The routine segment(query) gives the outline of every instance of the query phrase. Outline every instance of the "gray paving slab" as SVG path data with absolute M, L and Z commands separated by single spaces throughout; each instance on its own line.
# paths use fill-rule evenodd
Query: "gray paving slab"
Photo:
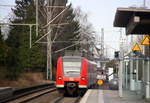
M 118 94 L 118 91 L 116 90 L 107 90 L 93 89 L 95 90 L 90 89 L 85 95 L 80 102 L 81 103 L 149 103 L 144 100 L 137 98 L 138 99 L 134 98 L 132 98 L 130 97 L 130 93 L 128 97 L 124 97 L 120 98 Z M 129 96 L 130 98 L 128 98 Z
M 82 99 L 80 103 L 104 103 L 103 96 L 103 90 L 94 89 L 94 90 L 91 89 L 89 90 L 88 91 L 83 98 L 83 101 Z
M 98 101 L 98 90 L 92 90 L 89 96 L 88 95 L 87 103 L 97 103 Z
M 128 97 L 124 97 L 120 98 L 118 94 L 118 91 L 110 90 L 106 90 L 102 91 L 104 92 L 104 97 L 103 95 L 104 99 L 104 103 L 149 103 L 144 100 L 137 98 L 138 99 L 134 98 L 127 98 L 130 97 L 130 94 L 128 94 L 129 96 Z

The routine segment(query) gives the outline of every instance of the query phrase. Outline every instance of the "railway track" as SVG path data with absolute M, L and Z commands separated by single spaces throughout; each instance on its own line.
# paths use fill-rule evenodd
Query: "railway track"
M 57 98 L 53 101 L 51 102 L 54 103 L 79 103 L 79 102 L 81 98 L 80 96 L 78 97 L 66 97 L 62 96 Z
M 43 95 L 49 93 L 56 91 L 56 89 L 54 83 L 50 83 L 52 84 L 44 84 L 32 87 L 22 89 L 16 90 L 14 91 L 12 96 L 11 97 L 0 100 L 0 103 L 7 103 L 5 102 L 10 103 L 25 103 L 30 101 Z

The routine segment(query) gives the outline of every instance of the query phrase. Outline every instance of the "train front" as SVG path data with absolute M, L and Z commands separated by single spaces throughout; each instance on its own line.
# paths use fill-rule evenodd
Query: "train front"
M 59 58 L 58 61 L 56 77 L 56 86 L 61 92 L 65 92 L 67 94 L 72 95 L 77 94 L 85 89 L 87 88 L 86 70 L 86 68 L 84 67 L 84 63 L 85 64 L 83 59 L 81 58 L 83 57 L 68 56 L 64 56 L 66 57 Z M 79 88 L 82 88 L 82 90 L 81 89 Z M 80 89 L 80 92 L 79 90 Z

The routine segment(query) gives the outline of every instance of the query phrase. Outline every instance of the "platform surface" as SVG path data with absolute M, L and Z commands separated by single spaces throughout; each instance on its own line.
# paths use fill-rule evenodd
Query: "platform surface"
M 118 92 L 117 90 L 107 90 L 95 89 L 91 90 L 93 89 L 89 89 L 83 97 L 80 102 L 81 103 L 149 103 L 145 101 L 145 100 L 133 98 L 122 97 L 122 98 L 119 97 Z
M 0 100 L 8 97 L 12 96 L 13 92 L 13 88 L 9 87 L 0 87 Z

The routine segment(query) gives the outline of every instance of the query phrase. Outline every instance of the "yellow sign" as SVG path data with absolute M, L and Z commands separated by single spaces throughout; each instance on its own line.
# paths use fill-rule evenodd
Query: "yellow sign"
M 147 34 L 141 44 L 142 45 L 150 45 L 150 38 Z
M 98 80 L 97 83 L 98 85 L 102 85 L 103 84 L 103 80 Z
M 138 44 L 137 42 L 132 49 L 132 51 L 142 51 L 142 50 Z

